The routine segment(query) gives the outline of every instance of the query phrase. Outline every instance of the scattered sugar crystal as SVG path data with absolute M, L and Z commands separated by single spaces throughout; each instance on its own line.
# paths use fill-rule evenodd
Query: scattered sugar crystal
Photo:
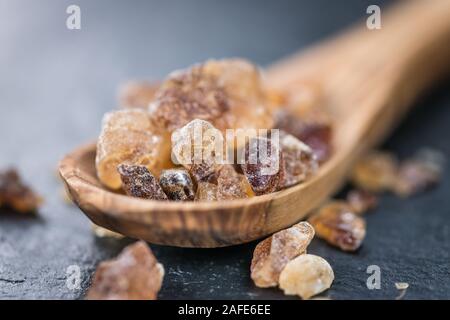
M 17 170 L 11 168 L 4 171 L 0 170 L 0 207 L 6 206 L 20 213 L 28 213 L 36 211 L 44 200 L 23 182 Z
M 355 189 L 350 191 L 347 195 L 347 202 L 354 212 L 358 214 L 362 214 L 368 211 L 373 209 L 377 206 L 378 202 L 377 198 L 374 194 L 364 190 Z
M 164 275 L 164 268 L 156 259 L 151 250 L 144 241 L 139 241 L 125 248 L 117 258 L 100 263 L 96 270 L 92 284 L 87 294 L 86 299 L 93 300 L 155 300 L 161 287 Z
M 395 181 L 393 189 L 395 193 L 403 197 L 407 197 L 428 189 L 439 183 L 442 173 L 445 160 L 444 156 L 439 152 L 429 149 L 422 149 L 415 156 L 402 162 L 400 165 Z
M 289 261 L 301 254 L 305 253 L 308 246 L 315 234 L 314 229 L 308 222 L 301 222 L 289 228 L 278 232 L 258 244 L 254 250 L 253 257 L 251 264 L 251 278 L 258 287 L 268 287 L 277 286 L 280 273 Z
M 380 192 L 392 189 L 395 182 L 397 170 L 397 161 L 392 154 L 385 152 L 372 152 L 360 159 L 354 167 L 351 175 L 351 179 L 354 185 L 361 189 L 374 192 Z
M 334 278 L 334 273 L 329 263 L 324 259 L 318 256 L 309 254 L 303 254 L 288 262 L 280 274 L 279 285 L 286 295 L 297 295 L 304 299 L 308 299 L 330 288 Z
M 352 208 L 347 203 L 340 201 L 332 201 L 322 207 L 308 220 L 314 228 L 318 237 L 323 239 L 330 244 L 339 248 L 344 251 L 356 251 L 361 246 L 366 234 L 366 224 L 364 219 L 354 213 Z

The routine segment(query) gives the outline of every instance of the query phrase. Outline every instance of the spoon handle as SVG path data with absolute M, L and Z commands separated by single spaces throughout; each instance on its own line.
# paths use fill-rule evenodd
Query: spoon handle
M 352 28 L 337 37 L 280 61 L 268 68 L 268 77 L 271 85 L 284 90 L 295 90 L 300 83 L 311 78 L 318 80 L 327 88 L 340 91 L 353 91 L 355 81 L 369 82 L 377 73 L 385 71 L 391 80 L 402 81 L 407 80 L 401 89 L 418 93 L 432 83 L 450 71 L 450 0 L 411 0 L 401 2 L 390 10 L 381 12 L 381 29 L 369 30 L 365 22 L 356 28 Z
M 390 10 L 381 12 L 381 29 L 369 30 L 365 23 L 344 33 L 336 38 L 279 62 L 270 67 L 268 71 L 269 84 L 280 91 L 293 92 L 301 89 L 303 82 L 312 80 L 320 85 L 325 101 L 337 122 L 341 123 L 342 130 L 338 130 L 336 140 L 346 141 L 345 146 L 351 148 L 370 148 L 386 137 L 421 93 L 434 83 L 450 72 L 450 0 L 412 0 L 401 2 Z

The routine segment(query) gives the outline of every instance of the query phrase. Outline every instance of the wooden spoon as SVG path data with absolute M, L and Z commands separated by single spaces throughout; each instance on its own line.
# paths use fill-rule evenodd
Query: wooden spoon
M 368 30 L 365 25 L 355 27 L 342 35 L 269 67 L 267 77 L 270 85 L 286 92 L 296 92 L 304 81 L 313 80 L 321 84 L 326 102 L 336 122 L 334 141 L 335 153 L 320 169 L 318 173 L 307 182 L 279 192 L 249 199 L 209 203 L 196 203 L 159 202 L 129 197 L 111 192 L 102 186 L 96 176 L 94 165 L 95 143 L 80 147 L 63 159 L 60 164 L 60 172 L 74 201 L 89 218 L 96 224 L 134 238 L 144 239 L 152 243 L 188 247 L 216 247 L 245 243 L 268 235 L 291 225 L 300 220 L 334 193 L 344 182 L 351 166 L 360 154 L 385 138 L 403 116 L 414 99 L 426 88 L 450 70 L 450 0 L 405 1 L 382 16 L 382 30 Z

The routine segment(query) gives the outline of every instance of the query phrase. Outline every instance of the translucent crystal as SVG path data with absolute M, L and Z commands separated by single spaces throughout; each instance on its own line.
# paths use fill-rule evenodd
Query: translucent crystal
M 136 109 L 129 109 L 112 112 L 105 115 L 103 119 L 102 130 L 98 140 L 97 147 L 96 164 L 97 174 L 101 182 L 106 186 L 112 189 L 119 189 L 121 185 L 120 177 L 117 171 L 117 166 L 122 163 L 138 165 L 144 165 L 155 174 L 158 175 L 162 169 L 172 166 L 170 159 L 170 136 L 161 133 L 157 126 L 152 123 L 145 111 Z
M 24 183 L 18 173 L 16 169 L 8 169 L 4 171 L 0 171 L 0 207 L 7 206 L 18 212 L 25 213 L 36 211 L 44 200 L 38 195 L 28 186 Z
M 189 174 L 186 170 L 182 169 L 170 169 L 162 171 L 159 182 L 163 190 L 170 200 L 179 201 L 190 201 L 194 200 L 195 195 L 194 188 L 192 181 Z
M 236 172 L 232 165 L 225 165 L 219 170 L 217 196 L 218 200 L 229 200 L 242 198 L 246 198 L 254 196 L 254 193 L 248 181 L 245 176 Z
M 92 284 L 87 294 L 86 298 L 92 300 L 155 300 L 161 287 L 164 275 L 164 268 L 156 259 L 151 250 L 144 241 L 139 241 L 125 248 L 117 258 L 100 263 L 96 270 Z
M 413 195 L 430 188 L 437 184 L 440 181 L 445 161 L 444 156 L 438 152 L 430 149 L 426 149 L 420 151 L 413 157 L 402 162 L 400 165 L 395 181 L 393 189 L 395 193 L 403 197 L 407 197 Z
M 283 157 L 284 175 L 281 184 L 282 188 L 291 186 L 304 181 L 316 172 L 318 167 L 318 163 L 316 157 L 311 148 L 293 136 L 283 131 L 280 131 L 279 141 Z
M 330 244 L 339 248 L 345 251 L 354 251 L 358 249 L 362 243 L 366 233 L 366 224 L 364 219 L 354 213 L 352 208 L 347 203 L 339 201 L 334 201 L 325 205 L 315 214 L 308 220 L 314 228 L 318 237 L 323 239 Z
M 274 127 L 283 130 L 292 135 L 309 146 L 314 152 L 319 163 L 325 162 L 332 155 L 332 127 L 331 123 L 326 116 L 319 112 L 314 112 L 306 113 L 301 117 L 285 109 L 280 109 L 275 114 L 275 123 Z
M 355 213 L 360 214 L 364 213 L 376 207 L 378 202 L 377 197 L 373 194 L 367 191 L 363 190 L 351 190 L 347 195 L 347 201 L 349 205 Z
M 200 182 L 197 187 L 197 189 L 195 197 L 195 201 L 216 201 L 217 199 L 217 185 L 207 182 Z
M 241 166 L 243 172 L 247 178 L 252 188 L 256 195 L 260 195 L 273 192 L 279 189 L 283 180 L 284 172 L 283 159 L 279 144 L 271 142 L 273 140 L 258 136 L 250 139 L 247 143 L 244 150 L 245 154 L 244 162 Z
M 172 158 L 175 163 L 184 166 L 190 173 L 196 182 L 205 181 L 212 182 L 217 181 L 217 173 L 223 163 L 225 154 L 224 150 L 225 146 L 222 133 L 214 127 L 211 123 L 199 119 L 195 119 L 187 124 L 183 127 L 174 131 L 172 135 Z
M 224 133 L 227 128 L 270 128 L 272 124 L 272 118 L 267 109 L 259 72 L 255 66 L 247 61 L 239 59 L 228 59 L 226 60 L 209 60 L 202 64 L 195 65 L 185 70 L 177 71 L 171 74 L 163 83 L 157 94 L 156 100 L 150 105 L 149 110 L 153 119 L 160 123 L 170 131 L 174 130 L 183 126 L 195 119 L 207 120 Z
M 288 262 L 285 267 L 281 272 L 279 281 L 280 287 L 286 295 L 297 295 L 304 299 L 308 299 L 328 289 L 331 285 L 334 279 L 334 273 L 329 263 L 321 257 L 309 254 L 303 254 Z
M 251 264 L 251 277 L 257 287 L 268 287 L 277 286 L 280 273 L 289 261 L 301 254 L 305 253 L 307 247 L 314 236 L 314 229 L 308 222 L 301 222 L 289 228 L 278 232 L 258 244 L 254 250 L 253 257 Z
M 384 152 L 373 152 L 360 159 L 354 167 L 351 176 L 352 183 L 361 189 L 375 192 L 379 192 L 391 189 L 395 182 L 397 170 L 397 162 L 395 158 L 392 154 Z
M 120 107 L 128 108 L 132 108 L 147 109 L 150 102 L 154 99 L 158 86 L 156 83 L 151 83 L 144 81 L 132 81 L 122 85 L 119 89 L 118 99 Z
M 207 182 L 217 184 L 218 174 L 218 172 L 221 167 L 220 165 L 209 165 L 205 163 L 200 163 L 202 164 L 194 164 L 190 166 L 189 172 L 192 177 L 193 177 L 197 184 L 201 182 Z
M 122 182 L 122 186 L 127 195 L 146 199 L 161 200 L 166 200 L 168 199 L 166 195 L 159 184 L 157 178 L 154 177 L 148 169 L 144 166 L 130 165 L 122 164 L 118 166 L 118 171 L 120 175 Z

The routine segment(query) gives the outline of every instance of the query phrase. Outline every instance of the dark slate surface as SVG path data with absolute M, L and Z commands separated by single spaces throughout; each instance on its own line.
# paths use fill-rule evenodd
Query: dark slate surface
M 82 299 L 98 261 L 115 256 L 130 240 L 97 239 L 91 234 L 89 222 L 77 208 L 64 203 L 60 195 L 61 185 L 55 176 L 56 164 L 63 154 L 97 135 L 102 114 L 115 106 L 115 91 L 118 84 L 130 78 L 159 78 L 171 70 L 211 57 L 244 56 L 264 65 L 326 36 L 365 15 L 365 9 L 372 1 L 244 1 L 76 1 L 82 8 L 82 31 L 70 31 L 65 28 L 65 8 L 72 2 L 53 0 L 32 1 L 0 0 L 0 9 L 0 166 L 12 164 L 20 168 L 27 180 L 45 196 L 46 202 L 37 218 L 22 217 L 3 210 L 0 214 L 0 298 L 63 299 Z M 309 251 L 326 258 L 334 268 L 336 278 L 332 289 L 323 295 L 333 299 L 378 298 L 392 299 L 399 295 L 393 284 L 399 281 L 411 284 L 404 298 L 450 298 L 450 209 L 449 186 L 450 173 L 447 169 L 442 185 L 432 191 L 409 200 L 403 200 L 387 195 L 382 197 L 380 207 L 368 216 L 368 235 L 363 247 L 355 254 L 342 253 L 315 239 Z M 162 299 L 213 298 L 285 299 L 277 289 L 259 289 L 254 287 L 249 278 L 249 265 L 254 243 L 229 248 L 202 250 L 153 246 L 156 255 L 166 267 L 167 274 L 160 295 Z M 416 109 L 385 145 L 404 158 L 423 146 L 434 147 L 449 155 L 450 95 L 447 81 L 419 103 Z M 76 263 L 82 270 L 81 290 L 69 290 L 66 285 L 66 268 Z M 381 290 L 368 290 L 366 286 L 366 268 L 373 263 L 381 267 Z

